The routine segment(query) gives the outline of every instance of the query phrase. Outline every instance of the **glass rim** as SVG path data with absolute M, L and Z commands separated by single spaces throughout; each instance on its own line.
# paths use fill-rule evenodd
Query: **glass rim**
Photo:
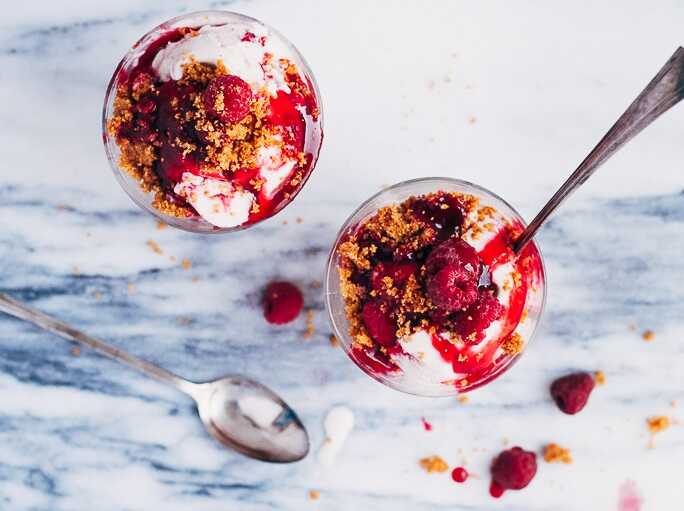
M 209 9 L 184 13 L 164 21 L 149 30 L 139 38 L 127 50 L 116 66 L 108 83 L 101 112 L 101 134 L 107 160 L 117 182 L 128 197 L 141 209 L 169 226 L 188 232 L 199 234 L 228 234 L 245 230 L 271 219 L 278 215 L 297 198 L 312 175 L 318 162 L 324 136 L 324 116 L 323 99 L 316 78 L 304 56 L 292 41 L 272 26 L 256 18 L 235 11 L 215 9 Z M 146 203 L 139 197 L 129 191 L 125 173 L 118 164 L 115 154 L 116 141 L 110 136 L 107 127 L 113 95 L 119 83 L 118 78 L 123 67 L 130 63 L 136 56 L 135 51 L 152 35 L 183 20 L 202 16 L 228 16 L 263 25 L 287 44 L 302 63 L 301 73 L 310 79 L 319 107 L 319 115 L 317 123 L 320 127 L 321 139 L 312 163 L 311 171 L 305 176 L 295 194 L 283 202 L 272 214 L 253 223 L 227 228 L 222 228 L 214 226 L 199 216 L 195 218 L 178 218 L 165 215 Z M 196 221 L 203 229 L 193 228 L 185 224 L 187 220 Z M 142 192 L 143 198 L 149 194 Z M 213 24 L 209 19 L 206 24 Z
M 471 187 L 485 196 L 489 196 L 501 202 L 513 212 L 516 218 L 525 228 L 528 224 L 516 209 L 507 201 L 494 192 L 480 185 L 461 179 L 449 177 L 432 176 L 405 180 L 383 188 L 362 202 L 346 219 L 337 233 L 326 262 L 325 283 L 324 291 L 326 311 L 335 336 L 341 340 L 340 344 L 345 353 L 349 357 L 356 367 L 376 381 L 395 390 L 406 394 L 423 397 L 451 397 L 455 395 L 468 393 L 495 380 L 504 372 L 511 368 L 521 357 L 535 338 L 543 319 L 547 301 L 546 268 L 543 254 L 539 246 L 534 239 L 530 240 L 538 252 L 539 256 L 543 286 L 542 296 L 539 309 L 538 319 L 522 351 L 511 358 L 509 362 L 500 367 L 480 383 L 465 392 L 430 394 L 423 392 L 415 392 L 398 388 L 390 384 L 388 379 L 369 371 L 351 357 L 351 344 L 343 341 L 349 338 L 349 334 L 338 325 L 333 314 L 333 306 L 331 302 L 332 293 L 330 287 L 330 281 L 332 274 L 336 269 L 335 259 L 340 240 L 350 227 L 352 219 L 370 203 L 379 197 L 391 191 L 416 184 L 433 182 L 437 184 L 446 182 L 453 185 Z

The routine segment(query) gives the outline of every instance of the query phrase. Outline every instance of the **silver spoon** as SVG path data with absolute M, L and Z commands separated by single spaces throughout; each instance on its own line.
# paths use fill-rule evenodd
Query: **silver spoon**
M 684 98 L 684 48 L 679 47 L 668 61 L 573 173 L 559 189 L 516 240 L 513 247 L 515 254 L 519 254 L 553 212 L 601 166 L 610 157 L 657 118 Z
M 305 457 L 310 449 L 307 431 L 293 410 L 277 395 L 266 387 L 252 380 L 239 376 L 229 376 L 206 383 L 194 383 L 181 378 L 173 373 L 87 335 L 64 323 L 26 305 L 0 292 L 0 311 L 33 324 L 68 340 L 77 342 L 89 347 L 105 356 L 125 364 L 159 381 L 173 386 L 194 399 L 201 419 L 208 432 L 221 444 L 252 458 L 264 461 L 285 463 L 297 461 Z

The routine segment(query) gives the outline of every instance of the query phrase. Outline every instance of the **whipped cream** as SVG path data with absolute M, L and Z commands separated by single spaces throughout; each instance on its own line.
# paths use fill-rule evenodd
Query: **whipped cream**
M 279 36 L 260 24 L 245 22 L 230 22 L 220 26 L 205 25 L 195 35 L 188 35 L 176 42 L 169 43 L 155 55 L 152 65 L 162 81 L 179 80 L 183 73 L 182 67 L 193 59 L 199 62 L 214 64 L 221 60 L 230 74 L 237 75 L 251 86 L 256 93 L 264 87 L 272 96 L 279 91 L 291 92 L 285 80 L 285 65 L 280 62 L 281 58 L 293 60 L 294 56 L 287 44 Z M 252 32 L 256 37 L 243 40 L 246 32 Z
M 343 406 L 336 406 L 329 411 L 324 420 L 325 440 L 318 453 L 318 460 L 322 465 L 331 466 L 352 430 L 354 426 L 354 414 L 350 408 Z
M 262 190 L 264 194 L 268 199 L 272 198 L 292 173 L 297 163 L 294 159 L 283 157 L 280 147 L 276 145 L 270 145 L 261 148 L 257 155 L 257 162 L 260 167 L 260 176 L 264 181 L 262 185 Z
M 195 209 L 200 216 L 210 223 L 218 227 L 227 228 L 238 226 L 247 221 L 255 198 L 251 192 L 237 189 L 228 181 L 199 176 L 188 172 L 183 172 L 181 181 L 175 185 L 174 192 L 188 201 Z

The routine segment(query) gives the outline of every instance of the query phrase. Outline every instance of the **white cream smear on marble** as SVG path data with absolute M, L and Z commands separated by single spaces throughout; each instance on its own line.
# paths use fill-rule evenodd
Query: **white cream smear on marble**
M 156 54 L 152 65 L 162 81 L 179 80 L 183 73 L 183 66 L 193 59 L 197 62 L 215 64 L 220 59 L 230 74 L 236 75 L 248 83 L 255 95 L 264 92 L 273 97 L 280 91 L 290 93 L 285 74 L 286 64 L 281 64 L 280 59 L 296 60 L 290 48 L 281 38 L 260 24 L 244 22 L 230 22 L 220 26 L 203 25 L 194 35 L 188 35 L 176 42 L 169 43 Z M 206 221 L 218 227 L 227 228 L 239 226 L 248 220 L 252 205 L 256 198 L 252 193 L 241 191 L 231 186 L 227 180 L 204 177 L 201 185 L 193 178 L 186 181 L 183 173 L 184 182 L 176 185 L 174 191 L 189 202 Z M 264 197 L 269 200 L 276 194 L 295 170 L 297 160 L 283 155 L 279 146 L 274 144 L 259 148 L 257 159 Z M 188 192 L 188 185 L 192 185 L 196 191 L 197 204 L 182 194 Z M 246 32 L 250 32 L 256 36 L 250 40 L 242 40 Z M 203 187 L 197 192 L 197 186 Z
M 318 452 L 318 462 L 327 467 L 332 466 L 336 458 L 352 430 L 354 426 L 354 415 L 352 410 L 345 406 L 337 406 L 329 410 L 324 420 L 324 424 L 325 438 L 323 444 Z

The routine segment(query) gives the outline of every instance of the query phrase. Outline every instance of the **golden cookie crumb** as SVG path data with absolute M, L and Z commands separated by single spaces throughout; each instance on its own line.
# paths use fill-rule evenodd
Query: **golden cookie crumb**
M 598 385 L 604 385 L 606 381 L 606 380 L 604 372 L 599 370 L 595 372 L 594 377 L 595 383 Z
M 98 301 L 101 300 L 102 296 L 101 292 L 97 291 L 94 291 L 93 294 L 93 296 L 97 302 Z
M 422 458 L 419 462 L 420 466 L 429 473 L 436 472 L 441 473 L 446 472 L 449 468 L 448 464 L 440 457 L 435 455 L 430 457 Z
M 135 284 L 131 283 L 128 283 L 127 286 L 127 290 L 129 294 L 130 294 L 134 293 L 136 288 L 135 289 Z
M 664 431 L 670 427 L 671 423 L 670 419 L 666 416 L 655 416 L 647 419 L 647 425 L 650 432 L 654 434 Z
M 181 265 L 184 270 L 189 270 L 192 266 L 192 264 L 190 260 L 186 258 L 185 258 L 181 260 Z
M 463 405 L 467 404 L 469 401 L 469 397 L 466 395 L 459 395 L 457 398 L 458 402 Z
M 503 342 L 502 347 L 505 352 L 510 355 L 515 355 L 521 353 L 524 345 L 524 342 L 522 337 L 518 332 L 514 332 Z
M 308 495 L 309 499 L 313 501 L 315 501 L 319 499 L 320 497 L 320 492 L 316 490 L 309 490 Z
M 164 253 L 163 252 L 161 248 L 158 244 L 158 243 L 153 240 L 148 240 L 146 243 L 149 248 L 155 253 L 160 255 Z
M 314 314 L 312 309 L 308 309 L 306 312 L 306 329 L 303 335 L 304 339 L 310 339 L 315 331 L 315 327 L 313 321 Z
M 642 333 L 642 337 L 645 341 L 649 342 L 655 339 L 655 332 L 651 330 L 646 330 Z
M 477 122 L 477 118 L 474 116 L 469 116 L 468 119 L 468 123 L 472 125 L 476 123 Z
M 80 356 L 81 352 L 81 347 L 77 345 L 74 345 L 70 350 L 70 354 L 75 357 L 76 357 Z
M 563 463 L 568 464 L 572 463 L 572 458 L 569 449 L 564 448 L 554 443 L 550 443 L 544 447 L 543 453 L 543 457 L 546 462 L 551 463 Z
M 157 228 L 158 230 L 162 230 L 166 228 L 167 226 L 167 224 L 161 221 L 157 221 Z
M 338 347 L 340 346 L 340 342 L 334 334 L 331 334 L 329 338 L 330 345 L 333 347 Z

